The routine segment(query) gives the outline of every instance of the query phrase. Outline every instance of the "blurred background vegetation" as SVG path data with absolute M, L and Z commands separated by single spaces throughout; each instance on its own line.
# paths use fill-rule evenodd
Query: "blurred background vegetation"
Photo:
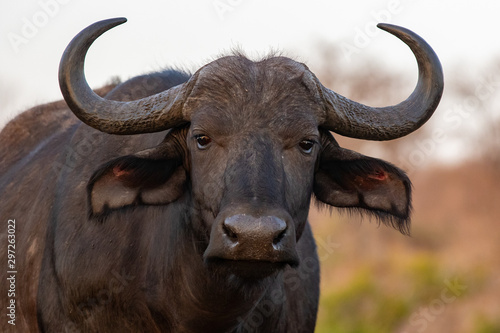
M 341 146 L 369 155 L 385 159 L 407 171 L 414 185 L 413 202 L 412 235 L 408 237 L 366 218 L 312 207 L 310 219 L 319 244 L 318 249 L 321 260 L 321 297 L 317 333 L 455 332 L 500 333 L 500 185 L 500 114 L 499 105 L 500 61 L 492 61 L 474 74 L 462 68 L 445 68 L 445 92 L 440 106 L 433 117 L 423 128 L 404 138 L 388 142 L 369 142 L 336 136 Z M 316 72 L 322 82 L 330 88 L 350 98 L 374 106 L 395 104 L 407 97 L 413 87 L 412 78 L 368 61 L 369 65 L 353 73 L 344 72 L 338 64 L 339 53 L 332 48 L 323 48 L 322 62 Z M 321 246 L 328 243 L 334 246 Z

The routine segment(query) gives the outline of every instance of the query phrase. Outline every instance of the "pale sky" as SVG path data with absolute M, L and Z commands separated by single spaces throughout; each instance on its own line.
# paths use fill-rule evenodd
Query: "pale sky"
M 494 56 L 500 55 L 500 41 L 498 37 L 500 30 L 500 1 L 492 0 L 459 1 L 455 0 L 429 0 L 413 1 L 391 0 L 329 1 L 264 0 L 120 1 L 88 0 L 33 0 L 13 1 L 1 0 L 0 9 L 0 127 L 14 114 L 32 106 L 61 98 L 57 80 L 58 65 L 62 52 L 68 43 L 81 29 L 98 20 L 122 16 L 127 18 L 128 22 L 103 35 L 90 49 L 86 65 L 87 78 L 91 86 L 97 88 L 114 76 L 124 79 L 172 65 L 193 70 L 234 47 L 241 47 L 248 55 L 257 57 L 277 49 L 307 64 L 313 71 L 318 64 L 315 55 L 317 46 L 321 44 L 338 45 L 352 52 L 343 56 L 343 71 L 354 70 L 371 59 L 394 68 L 394 73 L 404 73 L 416 79 L 416 66 L 412 54 L 400 41 L 375 27 L 377 22 L 388 22 L 406 27 L 418 33 L 432 46 L 442 61 L 445 73 L 460 66 L 468 73 L 473 73 Z M 343 87 L 329 87 L 340 92 Z

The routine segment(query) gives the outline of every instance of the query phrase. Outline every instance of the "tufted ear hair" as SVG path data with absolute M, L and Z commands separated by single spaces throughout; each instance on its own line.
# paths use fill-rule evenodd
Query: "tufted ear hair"
M 319 201 L 332 206 L 342 208 L 357 209 L 375 215 L 380 221 L 393 227 L 404 234 L 409 234 L 411 206 L 411 182 L 403 171 L 389 163 L 379 159 L 369 157 L 340 147 L 329 132 L 322 132 L 322 151 L 320 155 L 314 181 L 314 194 Z
M 178 141 L 170 132 L 165 139 L 159 146 L 130 155 L 119 157 L 101 166 L 93 175 L 89 181 L 87 188 L 90 216 L 101 216 L 118 209 L 129 206 L 144 205 L 165 205 L 178 199 L 184 191 L 187 178 L 187 172 L 183 165 L 184 157 L 177 145 Z

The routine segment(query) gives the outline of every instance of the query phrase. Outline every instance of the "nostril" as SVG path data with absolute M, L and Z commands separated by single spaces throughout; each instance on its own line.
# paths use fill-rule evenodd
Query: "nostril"
M 237 233 L 232 230 L 231 227 L 224 223 L 222 226 L 224 233 L 234 242 L 238 241 L 238 238 Z
M 226 218 L 221 225 L 220 233 L 228 243 L 225 245 L 239 245 L 252 246 L 256 248 L 267 248 L 272 245 L 278 251 L 290 233 L 287 228 L 287 224 L 284 220 L 274 216 L 265 216 L 256 218 L 250 215 L 238 214 Z
M 276 237 L 274 237 L 273 241 L 273 245 L 278 245 L 285 236 L 286 234 L 286 230 L 283 230 L 283 231 L 279 233 Z

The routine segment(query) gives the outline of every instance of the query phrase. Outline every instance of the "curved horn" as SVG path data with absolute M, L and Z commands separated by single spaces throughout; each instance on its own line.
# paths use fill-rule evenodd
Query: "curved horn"
M 345 136 L 369 140 L 390 140 L 404 136 L 416 130 L 429 119 L 438 105 L 443 91 L 443 74 L 440 62 L 434 51 L 421 37 L 409 30 L 398 26 L 387 24 L 377 24 L 378 27 L 396 36 L 409 46 L 416 58 L 419 71 L 418 82 L 413 92 L 406 100 L 395 106 L 383 107 L 378 108 L 366 106 L 348 99 L 326 88 L 320 84 L 320 89 L 327 104 L 326 118 L 322 126 L 332 131 Z
M 92 91 L 86 80 L 84 72 L 84 63 L 86 54 L 90 46 L 100 35 L 114 27 L 126 22 L 126 18 L 115 18 L 94 23 L 80 32 L 68 45 L 61 59 L 59 70 L 59 81 L 61 91 L 69 107 L 78 118 L 91 127 L 110 134 L 133 134 L 157 132 L 179 125 L 188 121 L 182 114 L 182 108 L 186 91 L 186 83 L 149 97 L 129 102 L 121 102 L 103 99 Z

